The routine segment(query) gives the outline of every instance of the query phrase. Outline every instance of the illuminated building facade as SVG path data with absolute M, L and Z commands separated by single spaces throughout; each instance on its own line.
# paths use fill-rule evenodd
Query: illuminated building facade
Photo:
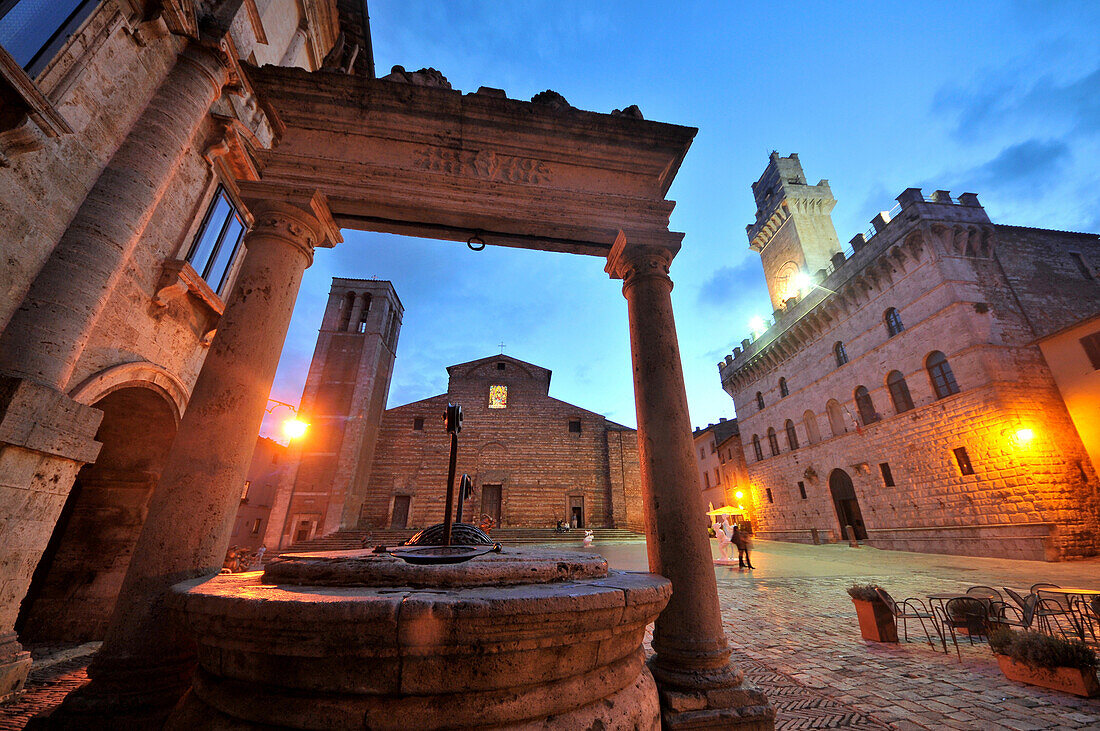
M 600 415 L 549 396 L 551 370 L 504 355 L 497 355 L 447 367 L 450 382 L 446 393 L 388 410 L 383 414 L 360 521 L 361 528 L 422 528 L 442 520 L 450 440 L 441 419 L 448 403 L 462 404 L 464 419 L 459 439 L 457 474 L 468 473 L 473 481 L 473 492 L 463 505 L 465 520 L 476 520 L 486 514 L 499 527 L 553 527 L 559 519 L 577 528 L 611 527 L 644 530 L 636 430 L 612 422 Z
M 750 505 L 747 501 L 748 478 L 737 420 L 723 418 L 716 424 L 709 424 L 704 428 L 696 428 L 693 433 L 700 483 L 707 506 L 711 510 L 725 506 L 739 508 L 739 512 L 730 514 L 732 520 L 740 523 L 751 519 Z
M 838 539 L 853 534 L 877 548 L 1051 560 L 1089 556 L 1100 552 L 1100 488 L 1085 440 L 1096 439 L 1075 425 L 1074 409 L 1056 384 L 1056 374 L 1069 368 L 1077 405 L 1100 400 L 1087 347 L 1100 329 L 1096 316 L 1100 310 L 1100 241 L 1098 236 L 993 224 L 975 195 L 904 190 L 894 210 L 876 215 L 871 232 L 855 236 L 848 251 L 841 251 L 827 211 L 833 206 L 826 181 L 808 187 L 797 157 L 774 154 L 756 186 L 757 220 L 747 228 L 751 245 L 761 256 L 775 309 L 773 322 L 753 340 L 745 340 L 718 366 L 722 384 L 735 402 L 761 537 L 809 542 L 813 531 Z M 1039 349 L 1051 337 L 1060 348 Z

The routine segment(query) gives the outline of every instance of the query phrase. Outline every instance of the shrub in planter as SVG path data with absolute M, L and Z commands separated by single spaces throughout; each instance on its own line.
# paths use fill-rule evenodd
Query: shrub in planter
M 955 627 L 956 631 L 973 636 L 980 636 L 987 621 L 985 617 L 987 608 L 984 603 L 976 599 L 963 598 L 948 603 L 947 609 L 951 619 L 958 623 Z
M 1097 678 L 1098 659 L 1095 652 L 1081 642 L 1062 639 L 1035 632 L 1014 632 L 1002 629 L 993 633 L 990 638 L 990 646 L 997 657 L 998 663 L 1004 675 L 1009 679 L 1087 697 L 1100 696 L 1100 683 Z
M 891 611 L 874 590 L 878 587 L 872 584 L 862 585 L 857 584 L 848 588 L 848 592 L 856 608 L 862 639 L 880 642 L 898 642 L 896 623 L 895 619 Z

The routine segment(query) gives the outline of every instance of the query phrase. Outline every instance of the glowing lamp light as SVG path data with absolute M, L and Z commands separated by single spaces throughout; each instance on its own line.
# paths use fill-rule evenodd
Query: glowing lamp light
M 295 417 L 286 420 L 283 424 L 283 431 L 285 436 L 290 440 L 301 438 L 308 430 L 309 424 Z
M 743 498 L 744 494 L 742 491 L 737 491 L 735 494 L 735 498 L 740 501 Z
M 1029 443 L 1034 437 L 1034 431 L 1029 428 L 1023 428 L 1016 431 L 1014 437 L 1016 442 L 1021 445 Z
M 813 285 L 811 277 L 805 271 L 800 271 L 795 274 L 792 280 L 795 289 L 800 292 L 811 289 Z
M 749 329 L 755 334 L 761 334 L 766 331 L 767 327 L 763 318 L 759 316 L 754 316 L 749 321 Z

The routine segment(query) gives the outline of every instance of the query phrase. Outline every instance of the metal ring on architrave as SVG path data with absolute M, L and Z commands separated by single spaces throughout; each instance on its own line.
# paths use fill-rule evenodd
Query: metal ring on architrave
M 481 251 L 486 247 L 486 243 L 484 241 L 478 234 L 475 234 L 467 240 L 466 245 L 473 251 Z

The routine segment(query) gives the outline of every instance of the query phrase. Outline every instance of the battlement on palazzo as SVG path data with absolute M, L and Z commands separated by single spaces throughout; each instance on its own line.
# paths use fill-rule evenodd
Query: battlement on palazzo
M 890 211 L 880 211 L 872 220 L 869 228 L 851 238 L 846 248 L 833 254 L 829 265 L 809 275 L 814 287 L 805 296 L 788 298 L 765 323 L 766 330 L 744 339 L 718 365 L 721 381 L 725 383 L 808 312 L 833 296 L 885 251 L 905 237 L 920 220 L 933 220 L 949 224 L 991 224 L 990 218 L 974 193 L 963 193 L 954 199 L 949 191 L 938 190 L 927 196 L 918 188 L 907 188 L 897 198 L 898 203 Z M 773 152 L 772 163 L 786 161 Z M 773 167 L 771 162 L 761 181 L 768 177 Z M 759 181 L 752 186 L 755 196 L 760 185 Z M 785 190 L 797 190 L 797 184 L 791 184 Z M 747 227 L 751 239 L 754 225 Z M 791 154 L 797 162 L 797 154 Z M 784 169 L 777 165 L 776 171 Z

